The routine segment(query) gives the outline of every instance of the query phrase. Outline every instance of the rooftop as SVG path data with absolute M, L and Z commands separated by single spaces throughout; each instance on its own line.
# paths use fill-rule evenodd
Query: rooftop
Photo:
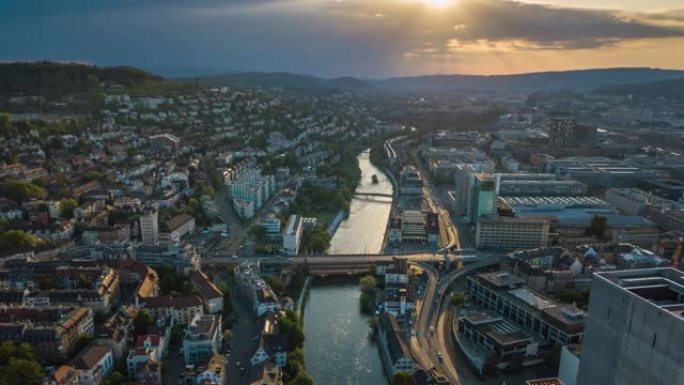
M 678 317 L 684 321 L 684 272 L 676 268 L 666 268 L 639 269 L 597 273 L 595 275 L 598 279 L 602 279 L 619 288 L 625 290 L 647 302 Z

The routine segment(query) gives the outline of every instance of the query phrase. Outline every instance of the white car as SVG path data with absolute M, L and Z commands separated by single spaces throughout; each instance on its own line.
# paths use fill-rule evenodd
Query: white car
M 239 257 L 237 255 L 233 255 L 232 258 L 233 259 L 237 260 Z

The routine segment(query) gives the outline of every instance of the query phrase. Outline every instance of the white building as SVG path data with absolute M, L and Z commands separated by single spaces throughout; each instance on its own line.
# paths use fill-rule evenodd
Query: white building
M 109 346 L 95 345 L 89 345 L 80 352 L 76 358 L 72 361 L 71 366 L 75 369 L 79 371 L 79 385 L 98 385 L 113 372 L 114 362 L 112 351 Z
M 186 365 L 197 364 L 207 362 L 213 355 L 218 353 L 221 347 L 222 342 L 221 323 L 221 316 L 197 314 L 187 328 L 183 342 L 184 357 Z
M 298 254 L 301 244 L 301 240 L 303 233 L 303 227 L 301 219 L 298 215 L 291 215 L 288 221 L 287 225 L 283 234 L 283 244 L 284 254 L 293 256 Z
M 159 242 L 164 245 L 171 245 L 176 246 L 180 245 L 182 237 L 194 231 L 196 224 L 195 218 L 193 216 L 186 214 L 179 214 L 165 222 L 162 226 L 162 230 L 159 234 Z
M 152 207 L 146 207 L 143 211 L 140 217 L 140 226 L 142 242 L 149 245 L 154 245 L 159 243 L 159 235 L 158 216 L 158 212 L 156 208 Z

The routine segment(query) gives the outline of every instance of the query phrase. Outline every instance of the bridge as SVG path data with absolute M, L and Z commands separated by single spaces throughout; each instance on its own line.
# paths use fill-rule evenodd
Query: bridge
M 363 192 L 355 192 L 354 196 L 357 197 L 357 196 L 372 197 L 382 197 L 393 198 L 394 196 L 393 194 L 389 193 L 383 193 Z
M 424 251 L 388 254 L 346 254 L 332 255 L 326 254 L 318 255 L 298 256 L 290 258 L 279 256 L 245 257 L 220 256 L 203 259 L 203 265 L 209 269 L 223 267 L 243 262 L 258 262 L 265 265 L 306 265 L 312 273 L 321 275 L 332 274 L 350 274 L 367 271 L 371 265 L 381 262 L 390 262 L 396 258 L 404 258 L 412 262 L 445 262 L 447 258 L 453 262 L 458 261 L 469 262 L 477 260 L 484 255 L 480 250 L 475 255 L 475 250 L 469 249 L 459 249 L 450 253 L 428 252 Z

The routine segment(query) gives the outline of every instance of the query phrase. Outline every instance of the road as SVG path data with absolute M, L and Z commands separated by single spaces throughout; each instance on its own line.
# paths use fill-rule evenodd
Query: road
M 228 228 L 230 238 L 227 240 L 227 244 L 224 243 L 221 252 L 231 255 L 237 254 L 238 250 L 246 235 L 246 229 L 231 206 L 231 201 L 227 198 L 229 195 L 229 187 L 226 187 L 215 196 L 215 204 L 219 212 L 219 216 L 224 222 Z
M 484 267 L 494 265 L 499 262 L 499 258 L 493 255 L 483 255 L 478 261 L 467 265 L 462 269 L 453 271 L 442 277 L 432 266 L 421 264 L 428 275 L 428 281 L 422 302 L 418 308 L 414 336 L 411 340 L 411 346 L 417 361 L 422 366 L 427 369 L 434 367 L 447 378 L 450 384 L 462 384 L 457 367 L 464 367 L 453 360 L 453 346 L 447 326 L 447 318 L 444 311 L 449 306 L 449 288 L 455 280 Z M 438 353 L 442 353 L 443 359 L 439 360 Z M 434 335 L 431 330 L 435 331 Z

